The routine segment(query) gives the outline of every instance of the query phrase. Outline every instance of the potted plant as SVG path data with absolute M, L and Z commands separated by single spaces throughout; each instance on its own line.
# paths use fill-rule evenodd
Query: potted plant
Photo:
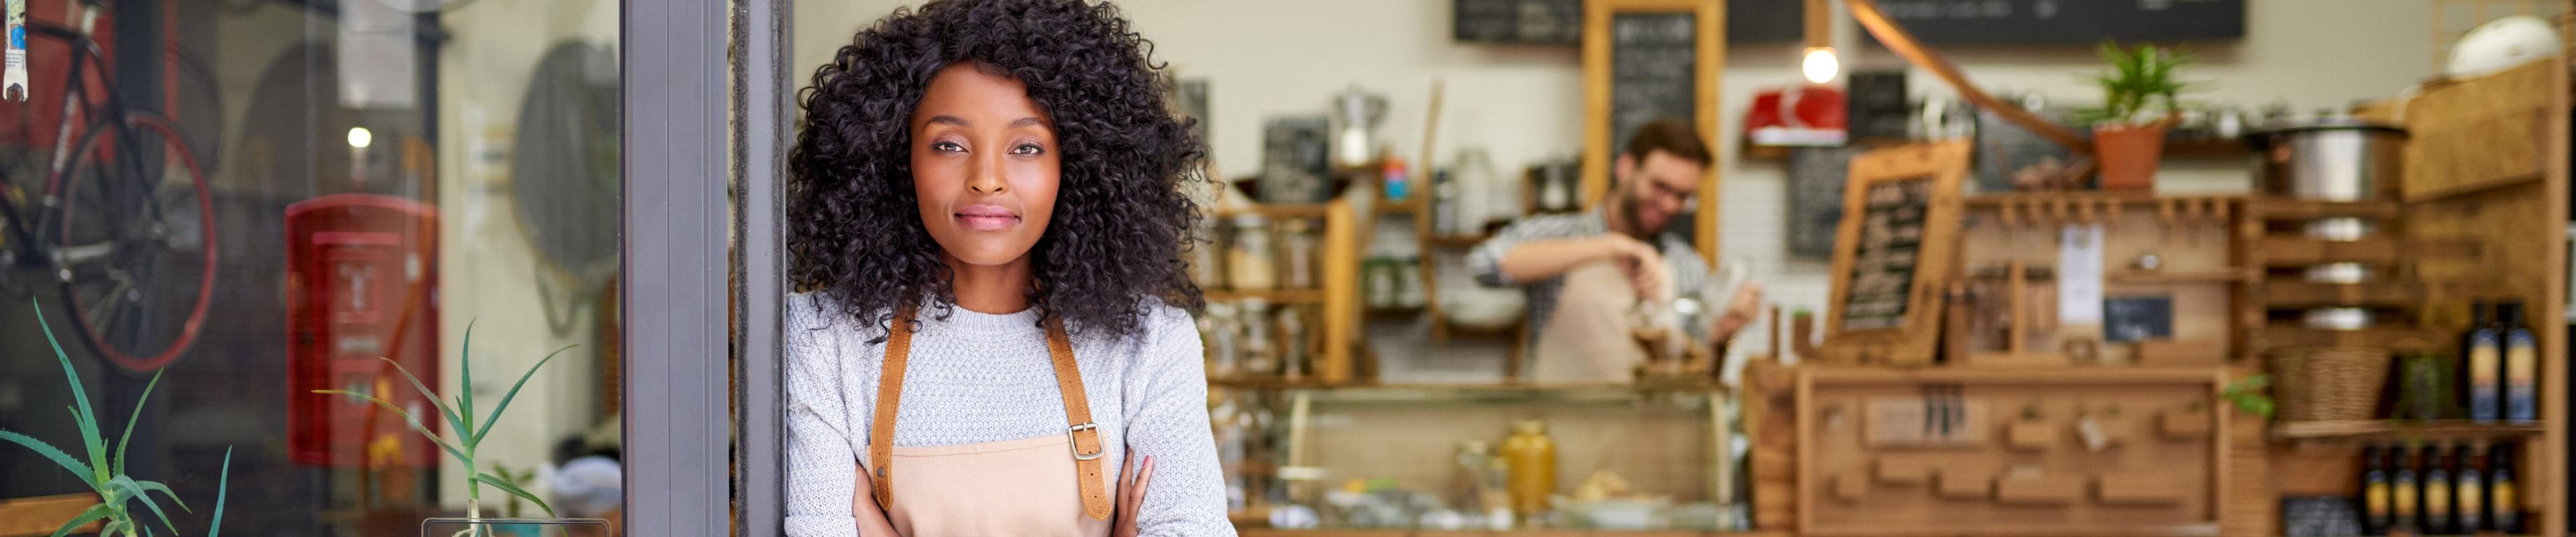
M 154 481 L 136 479 L 126 473 L 126 452 L 142 409 L 161 376 L 157 372 L 145 387 L 112 452 L 75 368 L 53 335 L 39 307 L 35 313 L 70 386 L 75 405 L 69 407 L 81 434 L 81 448 L 86 460 L 64 450 L 19 433 L 0 430 L 0 440 L 32 450 L 70 472 L 102 499 L 63 523 L 53 535 L 60 537 L 96 523 L 99 537 L 122 537 L 153 534 L 148 523 L 132 506 L 139 501 L 173 536 L 180 534 L 159 501 L 150 493 L 156 493 L 184 512 L 190 508 L 167 485 Z M 226 449 L 207 535 L 218 535 L 222 522 L 228 486 L 231 449 Z
M 517 511 L 516 502 L 522 499 L 535 505 L 551 518 L 555 513 L 551 506 L 524 487 L 528 479 L 496 464 L 497 473 L 478 471 L 477 450 L 511 403 L 534 374 L 553 358 L 574 346 L 565 346 L 550 353 L 530 367 L 493 406 L 487 409 L 479 406 L 470 389 L 445 398 L 427 388 L 414 374 L 391 359 L 382 359 L 415 388 L 429 398 L 454 439 L 444 438 L 415 416 L 388 401 L 366 393 L 344 390 L 312 390 L 316 394 L 343 396 L 370 402 L 392 413 L 466 467 L 467 517 L 456 521 L 433 519 L 424 524 L 424 528 L 461 525 L 465 528 L 453 534 L 459 537 L 479 537 L 503 533 L 533 535 L 526 524 L 545 521 L 513 518 L 497 519 L 484 517 L 481 492 L 484 485 L 489 485 L 513 497 L 509 513 L 514 517 Z M 471 365 L 473 324 L 468 322 L 459 361 L 463 385 L 474 385 Z M 605 521 L 582 520 L 573 522 L 601 524 Z
M 2191 85 L 2176 78 L 2176 71 L 2192 62 L 2192 56 L 2153 45 L 2143 45 L 2127 50 L 2108 40 L 2100 45 L 2097 54 L 2109 68 L 2092 76 L 2090 81 L 2102 88 L 2104 98 L 2103 108 L 2087 112 L 2094 125 L 2096 153 L 2101 172 L 2102 190 L 2143 190 L 2152 188 L 2165 136 L 2174 121 L 2178 95 Z

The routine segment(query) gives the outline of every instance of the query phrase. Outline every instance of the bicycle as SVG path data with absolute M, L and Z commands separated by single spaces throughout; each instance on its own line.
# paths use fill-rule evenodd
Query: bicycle
M 81 0 L 78 29 L 27 21 L 26 34 L 67 43 L 71 61 L 65 71 L 55 142 L 42 171 L 43 187 L 33 204 L 19 196 L 0 195 L 0 243 L 0 267 L 11 267 L 10 279 L 33 273 L 57 286 L 86 345 L 118 367 L 132 372 L 149 372 L 165 367 L 185 352 L 204 326 L 216 276 L 215 224 L 206 177 L 175 123 L 160 114 L 127 108 L 114 83 L 100 45 L 90 36 L 101 7 L 93 0 Z M 86 81 L 93 75 L 101 82 L 103 98 L 90 99 Z M 0 186 L 16 186 L 17 180 L 0 171 Z M 18 192 L 16 188 L 0 188 L 0 194 Z

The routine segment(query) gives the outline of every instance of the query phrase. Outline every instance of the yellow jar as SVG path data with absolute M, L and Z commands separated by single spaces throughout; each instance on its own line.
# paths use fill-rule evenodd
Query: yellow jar
M 1501 451 L 1508 467 L 1507 486 L 1514 511 L 1525 517 L 1535 516 L 1547 511 L 1549 498 L 1555 489 L 1557 453 L 1554 441 L 1547 435 L 1545 421 L 1532 419 L 1515 422 L 1512 433 L 1503 444 Z

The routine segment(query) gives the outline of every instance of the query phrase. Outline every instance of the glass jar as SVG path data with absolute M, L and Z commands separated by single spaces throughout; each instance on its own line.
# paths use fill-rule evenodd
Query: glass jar
M 1235 218 L 1232 242 L 1226 259 L 1228 282 L 1233 289 L 1246 290 L 1268 290 L 1277 288 L 1276 278 L 1279 273 L 1277 254 L 1267 220 L 1259 215 L 1243 215 Z
M 1198 237 L 1194 238 L 1190 244 L 1190 277 L 1204 290 L 1224 289 L 1227 285 L 1223 261 L 1225 240 L 1220 232 L 1224 226 L 1209 224 L 1200 228 Z
M 1243 335 L 1240 344 L 1241 357 L 1239 373 L 1248 376 L 1267 376 L 1279 373 L 1279 346 L 1273 332 L 1273 323 L 1263 321 L 1270 318 L 1269 306 L 1266 301 L 1257 298 L 1241 300 L 1238 316 Z
M 1279 356 L 1282 363 L 1282 378 L 1289 380 L 1299 380 L 1306 376 L 1310 365 L 1309 346 L 1310 332 L 1302 308 L 1282 306 L 1276 314 Z
M 1392 309 L 1400 304 L 1400 284 L 1395 270 L 1396 260 L 1380 257 L 1367 260 L 1363 267 L 1363 276 L 1365 280 L 1365 300 L 1368 307 L 1380 309 Z
M 1556 470 L 1556 446 L 1546 430 L 1546 422 L 1530 418 L 1513 424 L 1513 432 L 1504 442 L 1501 452 L 1508 465 L 1507 487 L 1513 510 L 1523 517 L 1538 516 L 1548 510 L 1549 498 L 1555 490 Z
M 1206 305 L 1204 314 L 1199 321 L 1200 329 L 1208 350 L 1208 376 L 1212 378 L 1226 378 L 1236 376 L 1239 372 L 1242 357 L 1239 343 L 1241 328 L 1234 305 L 1223 302 L 1211 302 Z
M 1397 260 L 1393 276 L 1397 290 L 1394 301 L 1399 307 L 1418 308 L 1426 306 L 1426 297 L 1422 285 L 1422 259 L 1409 256 Z
M 1292 289 L 1311 289 L 1320 287 L 1318 272 L 1320 253 L 1320 239 L 1309 219 L 1289 219 L 1278 224 L 1278 238 L 1282 242 L 1283 262 L 1279 279 L 1284 287 Z

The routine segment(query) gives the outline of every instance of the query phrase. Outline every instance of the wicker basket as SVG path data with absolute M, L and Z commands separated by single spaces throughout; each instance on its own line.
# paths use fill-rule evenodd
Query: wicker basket
M 2274 351 L 2269 358 L 2278 422 L 2367 420 L 2374 417 L 2387 378 L 2390 356 L 2385 349 L 2353 348 L 2287 348 Z

